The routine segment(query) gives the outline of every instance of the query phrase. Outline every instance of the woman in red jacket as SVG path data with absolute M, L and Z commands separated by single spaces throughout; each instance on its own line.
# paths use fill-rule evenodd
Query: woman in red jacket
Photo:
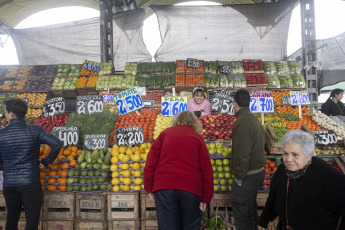
M 208 151 L 205 142 L 200 134 L 202 125 L 191 111 L 184 111 L 177 116 L 172 122 L 173 127 L 165 129 L 154 142 L 148 155 L 146 165 L 144 171 L 144 183 L 145 189 L 151 198 L 155 200 L 157 213 L 158 225 L 160 230 L 167 230 L 192 229 L 199 230 L 201 218 L 204 214 L 203 212 L 213 196 L 213 172 Z

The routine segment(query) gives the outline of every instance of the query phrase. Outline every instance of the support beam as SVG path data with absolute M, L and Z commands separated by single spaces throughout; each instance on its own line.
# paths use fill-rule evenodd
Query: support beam
M 112 9 L 115 3 L 111 0 L 100 0 L 100 22 L 101 54 L 101 62 L 104 63 L 113 63 L 113 14 Z
M 318 108 L 318 81 L 317 66 L 314 65 L 315 62 L 317 62 L 316 46 L 315 13 L 315 9 L 314 0 L 300 0 L 301 10 L 301 25 L 302 47 L 302 61 L 303 67 L 309 62 L 314 63 L 309 70 L 304 70 L 306 82 L 306 86 L 309 92 L 311 106 L 316 109 Z

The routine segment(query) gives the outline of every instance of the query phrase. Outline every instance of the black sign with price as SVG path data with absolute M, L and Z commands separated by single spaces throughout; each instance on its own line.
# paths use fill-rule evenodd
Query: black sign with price
M 144 143 L 144 141 L 143 128 L 135 126 L 131 127 L 127 127 L 121 128 L 116 129 L 116 142 L 118 146 L 138 145 Z
M 290 96 L 283 95 L 281 96 L 282 104 L 286 105 L 290 105 L 291 104 L 291 100 Z
M 91 151 L 98 149 L 108 148 L 108 136 L 104 134 L 91 134 L 89 135 L 84 135 L 84 150 L 93 150 Z
M 77 96 L 76 105 L 76 109 L 78 114 L 91 114 L 97 112 L 103 112 L 103 96 L 101 95 L 87 95 L 83 96 Z
M 234 98 L 231 96 L 229 91 L 224 89 L 219 89 L 221 90 L 215 90 L 213 94 L 212 104 L 211 109 L 212 109 L 212 113 L 216 114 L 217 113 L 223 113 L 230 114 L 230 115 L 234 114 L 234 110 L 233 105 Z
M 63 114 L 65 111 L 65 99 L 61 97 L 56 97 L 58 98 L 55 98 L 45 101 L 44 106 L 42 112 L 44 117 L 53 116 L 59 114 Z
M 79 141 L 79 131 L 78 127 L 72 126 L 63 126 L 55 127 L 56 126 L 52 127 L 51 132 L 54 135 L 59 138 L 63 145 L 64 146 L 74 146 L 78 145 Z
M 200 64 L 200 61 L 198 59 L 188 58 L 187 57 L 186 63 L 187 67 L 195 68 L 199 68 Z
M 223 65 L 219 67 L 219 72 L 224 74 L 228 74 L 232 73 L 232 68 L 229 66 Z
M 323 145 L 336 144 L 337 142 L 337 137 L 333 130 L 318 130 L 317 131 L 313 131 L 314 135 L 315 135 L 316 139 L 318 145 Z

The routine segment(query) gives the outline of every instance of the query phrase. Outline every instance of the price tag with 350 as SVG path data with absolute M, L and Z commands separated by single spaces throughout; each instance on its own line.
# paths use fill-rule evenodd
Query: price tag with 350
M 143 107 L 143 102 L 141 97 L 138 92 L 138 90 L 136 87 L 128 90 L 127 90 L 115 95 L 114 96 L 115 101 L 121 115 L 137 110 Z
M 64 98 L 60 97 L 56 97 L 58 98 L 55 98 L 45 101 L 44 106 L 42 112 L 44 117 L 53 116 L 59 114 L 61 114 L 65 112 L 65 102 Z

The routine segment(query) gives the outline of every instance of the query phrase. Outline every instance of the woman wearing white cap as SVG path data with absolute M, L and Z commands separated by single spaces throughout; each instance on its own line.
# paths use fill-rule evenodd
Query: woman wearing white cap
M 207 115 L 211 114 L 211 105 L 209 101 L 205 98 L 204 90 L 201 88 L 197 87 L 193 89 L 193 99 L 189 100 L 188 103 L 188 111 L 194 112 L 194 114 L 198 117 Z

